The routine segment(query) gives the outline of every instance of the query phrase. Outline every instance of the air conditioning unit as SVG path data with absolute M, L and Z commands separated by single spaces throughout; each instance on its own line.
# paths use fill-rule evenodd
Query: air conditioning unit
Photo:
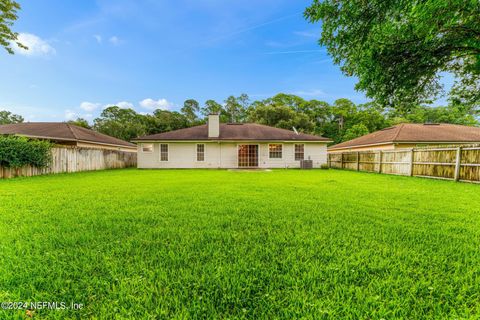
M 300 163 L 300 168 L 303 169 L 312 169 L 313 167 L 313 160 L 301 160 Z

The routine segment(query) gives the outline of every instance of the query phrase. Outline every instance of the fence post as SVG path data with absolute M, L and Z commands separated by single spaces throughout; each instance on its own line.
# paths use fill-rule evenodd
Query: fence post
M 378 173 L 382 173 L 382 152 L 380 149 L 379 154 L 379 161 L 378 163 L 379 167 L 378 169 Z
M 331 154 L 329 153 L 327 153 L 327 164 L 328 168 L 331 168 Z
M 410 152 L 411 152 L 410 157 L 410 163 L 409 161 L 410 169 L 409 167 L 410 171 L 410 176 L 413 176 L 414 170 L 414 149 L 412 148 Z
M 344 154 L 342 151 L 341 156 L 341 169 L 344 169 Z
M 461 156 L 462 148 L 460 147 L 458 147 L 456 153 L 456 154 L 455 173 L 454 178 L 455 181 L 459 181 L 460 177 L 461 160 Z
M 358 151 L 356 154 L 356 171 L 359 171 L 360 163 L 359 158 L 360 154 Z

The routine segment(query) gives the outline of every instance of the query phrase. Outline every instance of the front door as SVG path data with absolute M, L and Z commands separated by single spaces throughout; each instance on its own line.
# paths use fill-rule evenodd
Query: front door
M 239 145 L 238 148 L 238 165 L 240 168 L 257 167 L 258 167 L 258 145 Z

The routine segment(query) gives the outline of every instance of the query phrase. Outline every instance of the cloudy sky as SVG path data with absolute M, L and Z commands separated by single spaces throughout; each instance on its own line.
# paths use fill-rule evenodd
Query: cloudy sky
M 309 99 L 318 99 L 332 102 L 342 96 L 358 103 L 366 101 L 364 95 L 353 90 L 355 79 L 347 78 L 332 63 L 325 50 L 317 44 L 321 26 L 308 24 L 303 17 L 303 10 L 312 0 L 259 0 L 255 1 L 199 0 L 110 0 L 87 1 L 19 0 L 22 8 L 14 28 L 20 35 L 19 39 L 31 49 L 26 51 L 17 48 L 17 52 L 13 57 L 0 48 L 0 109 L 6 109 L 22 115 L 29 121 L 61 121 L 77 117 L 84 117 L 91 121 L 106 106 L 114 104 L 124 107 L 131 107 L 140 112 L 148 112 L 157 108 L 177 110 L 185 99 L 194 98 L 202 103 L 209 98 L 220 102 L 230 95 L 249 94 L 252 99 L 262 99 L 280 92 L 297 94 Z

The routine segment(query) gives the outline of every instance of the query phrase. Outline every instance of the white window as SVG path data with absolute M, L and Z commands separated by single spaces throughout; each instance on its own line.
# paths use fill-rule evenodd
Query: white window
M 282 159 L 282 144 L 269 144 L 269 158 L 272 159 Z
M 167 144 L 160 144 L 160 161 L 168 161 L 169 157 L 169 145 Z
M 197 144 L 196 147 L 197 156 L 197 160 L 198 162 L 202 162 L 205 161 L 205 144 Z
M 295 144 L 295 160 L 304 160 L 304 144 Z
M 149 153 L 153 152 L 153 144 L 142 144 L 142 152 L 147 153 Z

